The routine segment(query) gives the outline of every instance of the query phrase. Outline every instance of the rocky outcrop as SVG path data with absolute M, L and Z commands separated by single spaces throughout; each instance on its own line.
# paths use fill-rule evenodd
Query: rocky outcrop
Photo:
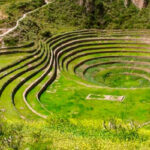
M 94 11 L 95 3 L 94 5 L 94 0 L 86 0 L 85 7 L 86 7 L 86 11 L 89 12 L 93 12 Z
M 142 9 L 146 7 L 147 7 L 148 3 L 148 1 L 146 0 L 124 0 L 125 7 L 127 7 L 131 4 L 129 3 L 133 3 L 137 8 Z
M 146 7 L 148 3 L 147 0 L 132 0 L 132 3 L 137 7 L 140 9 L 145 8 Z
M 79 5 L 82 6 L 84 5 L 85 1 L 86 0 L 79 0 Z
M 146 7 L 147 7 L 148 3 L 148 0 L 124 0 L 124 3 L 125 7 L 128 7 L 131 3 L 135 5 L 137 8 L 142 9 Z M 84 6 L 85 7 L 87 12 L 93 12 L 95 7 L 95 0 L 78 0 L 78 2 L 80 6 Z
M 124 0 L 124 4 L 126 8 L 130 5 L 130 0 Z
M 84 6 L 85 7 L 87 12 L 90 13 L 88 12 L 93 12 L 94 10 L 95 4 L 95 0 L 79 0 L 79 4 L 80 6 Z

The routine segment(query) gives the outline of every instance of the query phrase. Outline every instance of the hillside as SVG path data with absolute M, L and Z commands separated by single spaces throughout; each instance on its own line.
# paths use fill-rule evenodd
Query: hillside
M 55 32 L 59 32 L 75 29 L 87 28 L 108 29 L 149 29 L 150 27 L 150 13 L 149 15 L 150 4 L 147 5 L 147 7 L 140 10 L 133 4 L 132 3 L 126 8 L 123 0 L 118 1 L 116 0 L 111 2 L 106 0 L 100 1 L 102 0 L 96 0 L 93 7 L 93 3 L 87 12 L 87 7 L 79 5 L 79 2 L 78 2 L 74 0 L 70 2 L 71 1 L 65 0 L 63 1 L 55 0 L 55 2 L 48 6 L 43 8 L 35 13 L 30 14 L 27 18 L 22 21 L 21 20 L 20 26 L 17 30 L 13 36 L 14 37 L 15 36 L 16 37 L 16 41 L 21 41 L 34 40 L 39 39 L 45 37 L 48 33 L 48 35 Z M 37 7 L 41 3 L 34 5 L 34 7 Z M 11 17 L 13 21 L 15 17 Z M 9 24 L 13 24 L 11 23 L 11 19 Z M 11 40 L 10 36 L 8 40 Z M 32 9 L 30 8 L 26 7 L 28 8 L 26 9 Z M 15 7 L 12 8 L 15 9 Z

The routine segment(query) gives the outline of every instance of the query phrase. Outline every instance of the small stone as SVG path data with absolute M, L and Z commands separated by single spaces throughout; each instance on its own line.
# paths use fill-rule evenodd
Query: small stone
M 0 109 L 1 112 L 5 112 L 7 110 L 3 109 Z

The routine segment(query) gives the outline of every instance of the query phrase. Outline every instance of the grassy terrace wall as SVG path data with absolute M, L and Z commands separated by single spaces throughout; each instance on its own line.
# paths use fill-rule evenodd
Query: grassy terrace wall
M 0 94 L 2 99 L 6 97 L 5 91 L 11 87 L 10 95 L 12 95 L 10 98 L 14 105 L 21 108 L 20 104 L 17 106 L 16 101 L 18 93 L 23 93 L 18 96 L 23 100 L 30 103 L 30 99 L 35 105 L 36 112 L 40 111 L 43 113 L 42 107 L 41 110 L 39 104 L 43 106 L 40 101 L 41 97 L 50 85 L 57 79 L 58 73 L 64 76 L 67 72 L 67 76 L 76 80 L 87 86 L 91 85 L 96 87 L 99 85 L 107 89 L 107 86 L 104 86 L 104 81 L 94 81 L 95 74 L 97 78 L 99 73 L 98 73 L 101 69 L 104 70 L 100 72 L 100 80 L 105 80 L 102 78 L 110 74 L 120 73 L 125 74 L 129 73 L 132 78 L 136 73 L 136 76 L 143 77 L 142 81 L 146 87 L 150 85 L 145 81 L 149 81 L 149 69 L 147 68 L 149 64 L 149 44 L 141 40 L 142 33 L 137 34 L 133 31 L 130 36 L 126 38 L 126 33 L 117 32 L 113 31 L 109 37 L 104 31 L 90 30 L 82 30 L 84 31 L 79 31 L 67 33 L 53 37 L 44 42 L 35 45 L 29 44 L 25 46 L 19 47 L 14 47 L 5 49 L 1 49 L 1 58 L 4 55 L 10 55 L 18 53 L 24 53 L 28 55 L 21 59 L 0 69 L 1 76 L 0 77 L 1 81 L 1 85 Z M 130 89 L 137 88 L 131 85 Z M 142 82 L 139 86 L 143 88 Z M 147 67 L 140 69 L 140 66 Z M 23 115 L 29 115 L 19 112 Z M 128 69 L 123 71 L 123 67 L 124 68 Z M 109 72 L 110 68 L 112 72 Z M 123 66 L 126 64 L 128 66 Z M 37 94 L 32 94 L 35 92 Z M 115 72 L 113 72 L 114 68 Z M 108 89 L 110 88 L 108 85 Z M 29 111 L 27 108 L 27 112 Z M 44 113 L 44 117 L 46 117 Z
M 53 36 L 45 41 L 40 41 L 35 44 L 29 44 L 25 46 L 8 48 L 0 50 L 0 64 L 3 64 L 0 69 L 0 114 L 3 119 L 9 121 L 19 120 L 32 122 L 32 120 L 46 122 L 44 127 L 53 133 L 56 129 L 61 135 L 63 131 L 70 134 L 74 132 L 73 136 L 78 136 L 90 138 L 89 128 L 97 140 L 103 136 L 107 137 L 104 132 L 108 135 L 108 139 L 115 139 L 131 141 L 133 140 L 136 144 L 132 147 L 139 145 L 136 143 L 150 140 L 144 133 L 149 131 L 149 118 L 150 114 L 149 110 L 150 70 L 150 45 L 148 40 L 144 40 L 143 35 L 149 40 L 149 31 L 138 32 L 136 31 L 110 31 L 88 30 L 77 31 L 65 33 Z M 118 99 L 123 96 L 123 99 Z M 130 142 L 127 142 L 131 147 Z M 8 60 L 12 58 L 10 62 Z M 7 63 L 2 63 L 7 61 Z

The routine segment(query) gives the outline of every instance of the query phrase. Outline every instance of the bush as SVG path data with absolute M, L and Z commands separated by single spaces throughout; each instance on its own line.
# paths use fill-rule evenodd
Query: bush
M 16 46 L 19 40 L 18 38 L 10 37 L 5 37 L 4 40 L 5 45 L 8 46 Z
M 43 36 L 41 37 L 48 38 L 52 36 L 52 35 L 50 31 L 42 31 L 41 35 Z

